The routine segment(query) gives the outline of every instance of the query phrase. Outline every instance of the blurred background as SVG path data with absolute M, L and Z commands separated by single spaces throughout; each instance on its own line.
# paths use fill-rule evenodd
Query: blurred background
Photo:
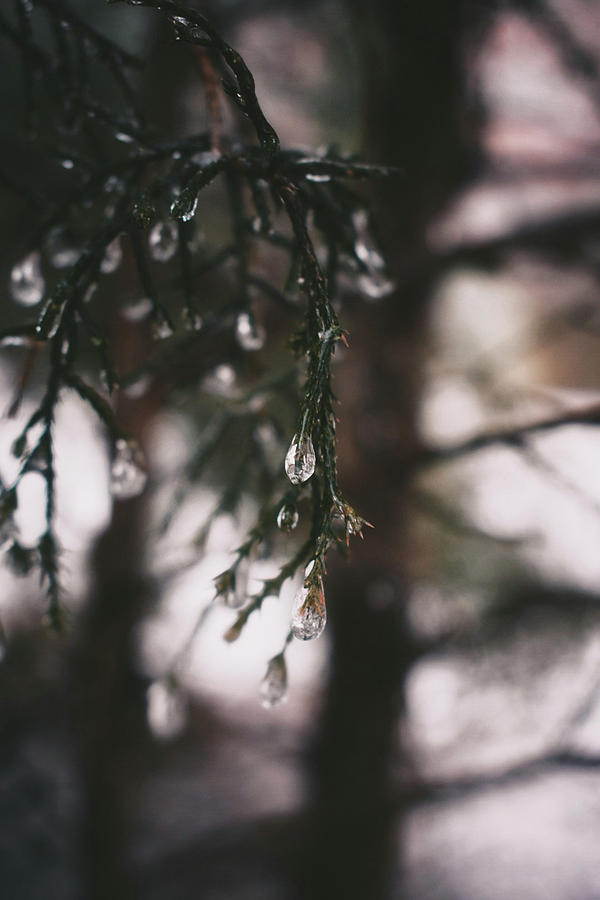
M 6 634 L 0 675 L 0 883 L 6 900 L 161 898 L 428 900 L 594 900 L 600 893 L 596 834 L 600 815 L 600 288 L 600 7 L 597 0 L 408 0 L 285 3 L 216 1 L 204 10 L 244 57 L 256 79 L 258 97 L 285 144 L 307 150 L 329 144 L 399 168 L 401 174 L 368 189 L 396 290 L 383 298 L 373 285 L 346 285 L 339 314 L 351 344 L 335 361 L 340 482 L 357 509 L 375 526 L 344 560 L 330 555 L 326 591 L 330 621 L 320 641 L 289 647 L 289 699 L 273 710 L 261 707 L 257 691 L 267 660 L 282 647 L 296 584 L 287 582 L 279 600 L 270 598 L 233 645 L 222 641 L 232 613 L 216 606 L 204 617 L 215 584 L 256 513 L 257 489 L 215 516 L 220 491 L 235 467 L 235 445 L 180 502 L 177 519 L 165 536 L 158 527 L 179 472 L 211 414 L 233 401 L 241 367 L 226 357 L 209 361 L 200 404 L 135 382 L 119 398 L 120 415 L 143 441 L 149 461 L 150 488 L 139 501 L 110 503 L 108 450 L 100 427 L 79 400 L 64 398 L 57 421 L 58 527 L 71 628 L 64 639 L 46 633 L 38 579 L 1 570 L 0 614 Z M 71 5 L 88 22 L 148 62 L 138 77 L 149 117 L 167 133 L 184 134 L 205 127 L 205 104 L 195 68 L 151 11 L 76 0 Z M 33 153 L 19 143 L 24 91 L 19 54 L 2 46 L 0 173 L 15 166 L 25 179 Z M 20 198 L 7 190 L 1 208 L 0 276 L 4 286 L 29 237 L 29 213 Z M 129 333 L 137 314 L 114 315 L 114 297 L 134 301 L 127 273 L 116 267 L 97 295 L 129 361 L 144 350 Z M 31 472 L 19 486 L 21 542 L 32 547 L 44 528 L 42 478 Z M 9 482 L 17 466 L 9 451 L 44 384 L 40 366 L 17 418 L 1 420 L 0 475 Z M 23 348 L 6 347 L 0 354 L 1 405 L 8 409 L 23 366 Z M 250 584 L 271 575 L 288 550 L 276 544 L 251 566 Z M 201 241 L 220 231 L 219 192 L 196 226 Z M 276 318 L 263 360 L 266 370 L 278 362 L 286 332 Z M 69 169 L 48 165 L 35 178 L 58 194 Z M 265 425 L 260 439 L 279 467 L 287 446 Z M 5 287 L 0 298 L 7 325 L 23 318 Z M 174 658 L 180 659 L 176 686 L 164 680 Z M 191 546 L 201 528 L 202 549 Z

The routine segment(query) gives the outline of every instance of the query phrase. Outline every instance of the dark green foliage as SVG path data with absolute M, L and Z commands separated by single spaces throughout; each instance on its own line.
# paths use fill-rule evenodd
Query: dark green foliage
M 151 7 L 164 17 L 181 43 L 190 45 L 212 72 L 223 66 L 223 90 L 252 126 L 256 141 L 223 134 L 214 120 L 207 131 L 171 141 L 147 123 L 138 98 L 138 80 L 144 64 L 86 25 L 62 0 L 19 0 L 13 17 L 0 12 L 0 35 L 21 53 L 27 105 L 22 143 L 41 147 L 64 168 L 59 196 L 42 199 L 17 176 L 2 172 L 2 183 L 31 207 L 32 229 L 20 271 L 21 302 L 34 308 L 32 321 L 0 335 L 3 343 L 17 343 L 47 358 L 47 381 L 43 398 L 12 449 L 22 462 L 16 479 L 1 495 L 3 523 L 11 522 L 19 479 L 34 468 L 46 480 L 46 530 L 36 548 L 22 548 L 15 538 L 9 551 L 12 567 L 23 572 L 38 564 L 48 593 L 52 622 L 60 619 L 59 552 L 54 532 L 55 476 L 52 429 L 61 392 L 70 389 L 93 408 L 127 467 L 139 454 L 116 417 L 107 395 L 150 374 L 166 389 L 197 387 L 215 365 L 241 356 L 231 339 L 236 332 L 242 350 L 259 349 L 264 337 L 252 298 L 258 293 L 295 327 L 291 345 L 306 373 L 296 414 L 288 412 L 296 399 L 297 364 L 271 365 L 230 402 L 203 402 L 199 445 L 190 459 L 162 524 L 166 530 L 191 484 L 201 479 L 233 434 L 244 452 L 231 462 L 216 512 L 234 509 L 259 468 L 262 509 L 229 570 L 216 581 L 216 596 L 224 597 L 236 589 L 241 564 L 275 531 L 278 511 L 285 504 L 310 520 L 288 562 L 253 597 L 245 597 L 228 638 L 237 636 L 250 615 L 301 566 L 314 559 L 312 579 L 323 576 L 329 547 L 341 547 L 366 524 L 343 497 L 337 478 L 334 397 L 331 384 L 331 361 L 338 344 L 347 340 L 332 303 L 341 272 L 347 277 L 386 276 L 380 256 L 365 244 L 366 215 L 363 202 L 347 182 L 389 172 L 343 156 L 335 150 L 309 157 L 299 151 L 281 149 L 278 135 L 261 110 L 252 76 L 243 60 L 198 12 L 170 2 L 131 0 L 131 5 Z M 118 266 L 123 253 L 135 272 L 160 346 L 130 372 L 118 371 L 108 315 L 127 305 L 127 290 L 108 301 L 102 283 Z M 317 460 L 315 474 L 306 483 L 288 484 L 281 467 L 274 475 L 255 436 L 256 425 L 271 423 L 283 448 L 292 438 L 289 423 L 295 419 L 298 445 L 312 438 Z M 203 191 L 222 190 L 229 224 L 218 226 L 208 248 L 198 248 L 194 217 L 208 218 Z M 252 268 L 255 247 L 278 253 L 286 262 L 271 276 Z M 221 296 L 211 302 L 203 286 L 223 281 Z M 157 272 L 156 260 L 169 261 L 166 277 Z M 49 30 L 50 38 L 37 38 L 41 23 Z M 33 281 L 41 296 L 24 294 Z M 66 273 L 58 279 L 50 264 Z M 200 545 L 209 522 L 197 534 Z

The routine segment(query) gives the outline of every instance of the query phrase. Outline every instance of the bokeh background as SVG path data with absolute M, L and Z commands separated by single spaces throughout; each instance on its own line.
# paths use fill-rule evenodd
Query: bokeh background
M 251 0 L 204 5 L 255 74 L 258 95 L 285 144 L 308 149 L 334 143 L 401 171 L 368 191 L 397 290 L 380 300 L 347 284 L 340 313 L 351 345 L 335 362 L 341 484 L 362 514 L 376 526 L 345 560 L 331 558 L 326 585 L 330 622 L 320 641 L 289 647 L 289 702 L 263 710 L 256 691 L 266 663 L 285 638 L 295 583 L 265 605 L 234 645 L 222 641 L 232 613 L 216 607 L 203 619 L 180 669 L 178 689 L 167 690 L 162 676 L 190 636 L 256 510 L 256 496 L 244 496 L 233 512 L 211 516 L 236 451 L 182 501 L 176 523 L 165 537 L 157 528 L 170 491 L 205 421 L 191 418 L 229 403 L 237 372 L 223 358 L 203 386 L 210 402 L 198 406 L 133 385 L 119 401 L 122 414 L 143 440 L 150 464 L 151 486 L 142 499 L 113 507 L 108 492 L 108 447 L 93 417 L 75 399 L 63 401 L 57 423 L 59 533 L 71 626 L 65 639 L 49 635 L 41 624 L 44 608 L 37 580 L 1 572 L 0 612 L 6 633 L 0 677 L 0 883 L 6 900 L 97 898 L 275 900 L 332 898 L 438 900 L 592 900 L 600 895 L 597 835 L 600 812 L 600 373 L 598 350 L 600 334 L 600 7 L 597 0 L 507 0 L 482 4 L 458 0 L 278 3 Z M 165 27 L 147 10 L 76 0 L 72 6 L 98 29 L 148 60 L 139 80 L 151 118 L 170 134 L 203 129 L 207 112 L 196 71 Z M 18 55 L 2 46 L 0 172 L 15 166 L 27 176 L 28 152 L 21 149 L 18 125 L 24 90 Z M 0 279 L 5 286 L 28 233 L 28 213 L 8 191 L 1 207 Z M 42 478 L 31 473 L 20 486 L 21 541 L 33 545 L 43 528 Z M 34 406 L 27 398 L 17 418 L 1 420 L 0 471 L 5 481 L 15 472 L 10 446 Z M 1 404 L 8 409 L 23 363 L 23 349 L 6 347 L 0 357 Z M 127 275 L 117 268 L 98 293 L 100 305 L 131 290 Z M 275 546 L 253 565 L 250 580 L 270 576 L 283 548 Z M 261 439 L 278 466 L 286 449 L 266 427 Z M 218 192 L 198 231 L 221 228 Z M 142 352 L 120 319 L 122 359 Z M 50 165 L 36 176 L 59 192 L 65 174 Z M 7 325 L 22 316 L 4 287 L 0 300 Z M 33 373 L 30 395 L 38 397 L 45 372 Z M 209 518 L 201 550 L 190 543 Z

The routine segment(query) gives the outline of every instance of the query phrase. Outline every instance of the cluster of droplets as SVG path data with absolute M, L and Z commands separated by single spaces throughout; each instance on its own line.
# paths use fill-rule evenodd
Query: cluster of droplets
M 301 436 L 295 435 L 291 443 L 285 458 L 285 470 L 288 477 L 292 484 L 299 484 L 305 482 L 313 475 L 316 465 L 316 456 L 312 440 L 310 435 Z
M 287 698 L 287 690 L 288 686 L 287 669 L 283 652 L 274 657 L 268 662 L 266 672 L 261 682 L 259 689 L 259 694 L 262 706 L 266 708 L 272 708 L 284 702 Z
M 40 302 L 44 296 L 45 284 L 41 269 L 40 255 L 38 251 L 32 251 L 22 260 L 13 266 L 10 276 L 10 292 L 13 300 L 24 306 L 33 306 Z
M 138 443 L 134 440 L 118 439 L 115 444 L 115 451 L 110 474 L 110 490 L 113 497 L 120 500 L 133 498 L 138 495 L 144 490 L 147 480 L 147 474 L 143 453 Z
M 292 609 L 291 630 L 294 637 L 304 641 L 318 638 L 322 633 L 326 624 L 326 608 L 323 584 L 321 576 L 314 573 L 314 562 L 307 567 L 304 583 L 296 595 Z

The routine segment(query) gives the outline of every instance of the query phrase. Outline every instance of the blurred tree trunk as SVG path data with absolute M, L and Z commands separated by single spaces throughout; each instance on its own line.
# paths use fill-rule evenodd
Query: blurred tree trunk
M 462 0 L 370 0 L 346 0 L 355 29 L 364 93 L 364 152 L 368 160 L 399 165 L 403 175 L 372 186 L 375 217 L 398 290 L 384 302 L 357 307 L 349 324 L 351 352 L 337 388 L 341 405 L 340 446 L 342 484 L 360 511 L 377 526 L 353 552 L 350 564 L 332 562 L 328 586 L 332 651 L 330 675 L 319 730 L 311 756 L 313 793 L 299 880 L 303 899 L 338 897 L 377 900 L 390 896 L 402 818 L 393 807 L 392 769 L 402 768 L 402 750 L 397 747 L 405 678 L 418 653 L 406 625 L 404 611 L 410 568 L 410 541 L 404 460 L 418 444 L 416 421 L 431 290 L 436 278 L 435 263 L 427 244 L 427 229 L 433 217 L 453 198 L 472 167 L 467 140 L 478 119 L 476 106 L 468 107 L 462 60 L 467 32 L 477 24 Z

